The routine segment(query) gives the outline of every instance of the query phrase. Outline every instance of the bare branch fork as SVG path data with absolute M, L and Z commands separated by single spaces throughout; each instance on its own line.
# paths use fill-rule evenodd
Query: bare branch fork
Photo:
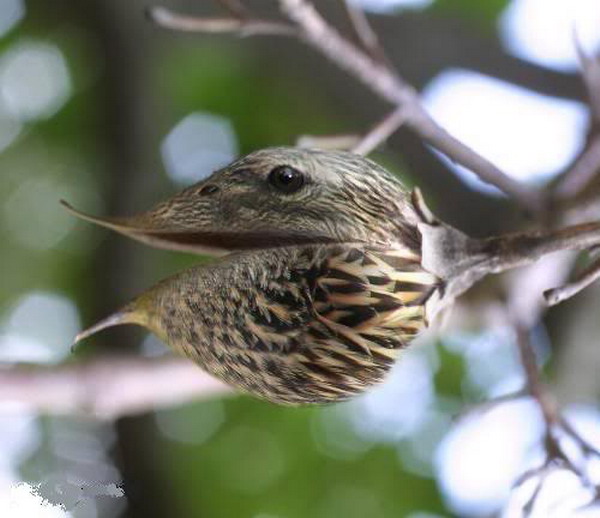
M 518 318 L 512 318 L 521 363 L 525 372 L 526 384 L 526 391 L 537 403 L 541 411 L 545 427 L 543 440 L 546 457 L 540 466 L 527 471 L 519 477 L 515 483 L 515 487 L 521 486 L 528 480 L 535 479 L 535 489 L 524 506 L 524 510 L 527 516 L 533 509 L 545 479 L 553 469 L 559 468 L 572 472 L 582 482 L 584 486 L 593 490 L 593 494 L 588 505 L 596 501 L 599 497 L 598 490 L 587 474 L 585 468 L 570 458 L 573 453 L 564 447 L 561 438 L 569 437 L 583 457 L 583 465 L 593 458 L 600 459 L 600 452 L 586 441 L 561 414 L 557 405 L 542 382 L 533 347 L 529 334 L 529 330 L 520 323 Z
M 279 0 L 280 10 L 292 23 L 266 21 L 258 18 L 233 16 L 229 18 L 201 18 L 177 15 L 163 8 L 152 8 L 148 14 L 158 25 L 175 30 L 207 32 L 233 32 L 243 35 L 278 35 L 295 36 L 325 56 L 336 65 L 352 75 L 377 95 L 394 106 L 393 112 L 403 111 L 406 125 L 414 131 L 426 142 L 455 162 L 469 168 L 484 181 L 493 185 L 516 200 L 523 207 L 532 212 L 542 210 L 542 199 L 539 192 L 513 179 L 489 161 L 452 136 L 435 122 L 420 103 L 418 94 L 413 87 L 406 83 L 388 63 L 375 36 L 362 12 L 351 6 L 346 7 L 355 32 L 364 48 L 360 48 L 348 40 L 324 20 L 311 3 L 304 0 Z M 384 140 L 389 135 L 382 133 Z

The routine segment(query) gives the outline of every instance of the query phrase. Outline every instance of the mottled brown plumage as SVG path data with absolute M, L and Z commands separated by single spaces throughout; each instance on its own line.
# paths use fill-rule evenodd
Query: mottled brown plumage
M 424 327 L 441 298 L 447 280 L 423 268 L 421 225 L 437 225 L 417 198 L 412 198 L 395 178 L 373 162 L 350 153 L 278 148 L 258 151 L 217 172 L 146 213 L 127 219 L 105 220 L 79 215 L 149 244 L 165 248 L 228 256 L 210 265 L 191 268 L 159 283 L 121 310 L 80 335 L 79 339 L 110 325 L 133 323 L 147 327 L 179 352 L 191 358 L 209 372 L 237 388 L 277 403 L 322 403 L 342 400 L 359 393 L 383 378 L 404 346 Z

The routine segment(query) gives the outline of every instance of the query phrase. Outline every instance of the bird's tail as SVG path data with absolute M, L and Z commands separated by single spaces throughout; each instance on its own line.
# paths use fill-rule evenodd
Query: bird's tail
M 74 340 L 73 347 L 74 347 L 80 342 L 104 329 L 120 325 L 132 324 L 141 325 L 145 325 L 146 323 L 141 314 L 134 304 L 131 303 L 77 334 Z

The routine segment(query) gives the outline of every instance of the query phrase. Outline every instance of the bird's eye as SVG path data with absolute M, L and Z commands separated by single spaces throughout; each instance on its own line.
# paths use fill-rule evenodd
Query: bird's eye
M 269 179 L 269 183 L 281 192 L 287 194 L 292 193 L 300 189 L 304 184 L 304 174 L 290 166 L 278 166 L 271 171 L 268 178 Z
M 213 184 L 209 184 L 201 188 L 200 193 L 202 195 L 210 195 L 216 193 L 219 189 L 219 187 Z

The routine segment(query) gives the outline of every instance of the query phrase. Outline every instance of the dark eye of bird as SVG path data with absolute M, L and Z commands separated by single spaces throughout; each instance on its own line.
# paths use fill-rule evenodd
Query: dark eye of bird
M 282 193 L 291 193 L 300 189 L 304 183 L 304 175 L 299 171 L 289 166 L 278 166 L 271 171 L 268 178 L 269 182 Z
M 210 195 L 216 193 L 219 189 L 219 187 L 213 184 L 209 184 L 201 188 L 200 193 L 202 195 Z

